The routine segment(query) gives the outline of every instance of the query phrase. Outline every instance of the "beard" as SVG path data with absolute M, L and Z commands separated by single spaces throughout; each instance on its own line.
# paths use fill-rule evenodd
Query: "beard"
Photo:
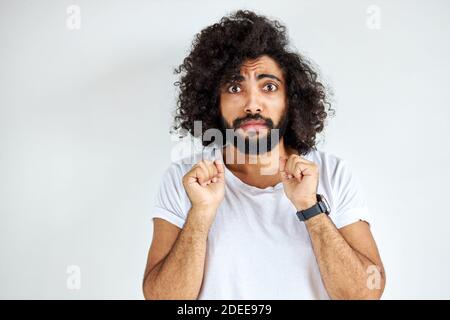
M 252 114 L 245 117 L 235 119 L 230 126 L 225 119 L 221 115 L 221 121 L 222 129 L 225 134 L 227 144 L 231 144 L 241 152 L 247 155 L 257 155 L 264 154 L 271 151 L 275 147 L 276 147 L 285 133 L 287 128 L 287 123 L 288 123 L 286 114 L 284 114 L 278 123 L 274 125 L 273 121 L 269 118 L 265 118 L 258 114 Z M 237 131 L 241 126 L 244 123 L 249 120 L 265 121 L 263 123 L 266 127 L 266 134 L 262 135 L 260 131 L 256 133 L 247 133 L 247 136 L 244 136 Z M 230 131 L 234 134 L 229 134 Z

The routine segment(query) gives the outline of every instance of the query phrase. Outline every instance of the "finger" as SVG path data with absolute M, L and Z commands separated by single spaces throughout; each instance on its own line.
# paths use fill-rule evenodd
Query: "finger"
M 286 163 L 286 166 L 285 171 L 286 171 L 288 175 L 292 175 L 295 169 L 295 165 L 297 161 L 298 156 L 294 154 L 295 155 L 290 155 Z
M 200 166 L 196 165 L 191 171 L 189 175 L 189 179 L 191 182 L 192 183 L 197 183 L 201 185 L 203 185 L 203 184 L 206 179 L 204 171 Z
M 202 170 L 198 163 L 196 164 L 195 164 L 187 174 L 186 176 L 193 179 L 197 180 L 202 171 Z
M 213 162 L 208 160 L 203 160 L 200 165 L 206 172 L 207 178 L 206 176 L 206 181 L 201 184 L 204 185 L 208 185 L 212 183 L 213 181 L 212 182 L 213 177 L 216 177 L 218 173 L 218 171 L 216 167 Z
M 297 162 L 296 163 L 293 172 L 293 176 L 299 179 L 302 177 L 302 171 L 305 170 L 306 166 L 307 166 L 306 164 L 299 161 Z
M 299 161 L 306 164 L 315 164 L 314 162 L 307 160 L 301 156 L 298 156 Z
M 214 164 L 219 174 L 220 173 L 224 173 L 224 165 L 220 160 L 216 160 L 215 159 Z
M 208 172 L 208 175 L 209 179 L 210 179 L 217 174 L 217 168 L 216 170 L 215 166 L 212 161 L 204 160 L 203 162 L 204 166 Z
M 279 160 L 279 170 L 281 178 L 284 181 L 288 179 L 289 179 L 289 175 L 286 171 L 286 164 L 288 159 L 280 157 Z
M 217 175 L 218 174 L 218 170 L 215 165 L 213 161 L 207 161 L 205 162 L 209 170 L 210 176 L 211 178 Z
M 296 169 L 299 173 L 299 175 L 295 177 L 300 178 L 302 177 L 300 176 L 313 176 L 317 174 L 318 174 L 318 168 L 316 164 L 314 163 L 308 163 L 298 162 L 296 166 Z
M 198 166 L 198 172 L 200 173 L 197 177 L 200 184 L 202 185 L 206 185 L 206 182 L 210 179 L 209 175 L 209 171 L 205 164 L 201 161 L 197 164 Z
M 318 174 L 319 173 L 319 169 L 317 165 L 314 163 L 310 163 L 305 165 L 304 169 L 302 169 L 302 175 L 305 176 L 313 176 Z
M 219 160 L 215 160 L 214 163 L 215 166 L 217 171 L 217 176 L 219 182 L 219 180 L 223 181 L 225 176 L 224 175 L 225 171 L 224 164 Z

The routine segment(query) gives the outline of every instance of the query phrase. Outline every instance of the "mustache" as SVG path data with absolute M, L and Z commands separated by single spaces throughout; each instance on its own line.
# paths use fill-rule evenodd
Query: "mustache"
M 232 125 L 234 129 L 239 128 L 241 125 L 243 123 L 250 120 L 260 120 L 264 121 L 266 126 L 270 129 L 273 129 L 274 125 L 272 120 L 269 118 L 265 118 L 258 114 L 253 114 L 251 115 L 247 115 L 246 117 L 238 118 L 233 121 Z

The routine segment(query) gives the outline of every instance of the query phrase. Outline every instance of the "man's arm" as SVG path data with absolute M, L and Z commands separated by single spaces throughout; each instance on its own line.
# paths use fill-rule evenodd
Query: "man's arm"
M 313 248 L 319 267 L 322 279 L 329 296 L 333 299 L 379 299 L 384 289 L 385 279 L 383 268 L 376 245 L 367 223 L 362 221 L 354 223 L 338 230 L 334 224 L 326 214 L 322 213 L 305 221 L 312 243 Z M 316 204 L 319 172 L 318 166 L 313 162 L 304 159 L 297 155 L 293 154 L 287 159 L 280 159 L 280 173 L 286 195 L 298 210 L 304 210 Z M 375 283 L 370 283 L 374 277 Z
M 203 277 L 207 237 L 209 227 L 204 225 L 201 218 L 204 214 L 210 214 L 200 211 L 204 209 L 191 209 L 185 224 L 183 228 L 180 232 L 168 254 L 155 265 L 150 267 L 145 276 L 143 286 L 144 297 L 147 299 L 197 299 L 200 290 Z M 155 225 L 155 234 L 158 232 Z
M 305 223 L 311 239 L 313 248 L 319 267 L 323 281 L 330 298 L 335 299 L 379 299 L 383 292 L 385 284 L 385 275 L 381 260 L 374 240 L 371 234 L 369 226 L 366 222 L 362 221 L 357 222 L 338 230 L 334 224 L 328 216 L 323 213 L 309 219 Z M 374 278 L 372 282 L 369 277 Z
M 197 299 L 200 291 L 203 278 L 206 249 L 207 237 L 219 206 L 224 197 L 225 184 L 224 175 L 224 165 L 217 160 L 213 162 L 205 160 L 197 163 L 183 178 L 183 185 L 192 205 L 187 215 L 186 221 L 181 231 L 165 222 L 155 222 L 155 229 L 144 279 L 143 286 L 144 295 L 146 299 Z

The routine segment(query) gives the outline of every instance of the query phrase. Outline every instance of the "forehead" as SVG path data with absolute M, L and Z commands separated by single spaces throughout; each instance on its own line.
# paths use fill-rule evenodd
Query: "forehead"
M 255 59 L 248 59 L 244 61 L 240 68 L 240 73 L 245 75 L 246 74 L 256 73 L 259 74 L 264 73 L 268 73 L 273 74 L 282 78 L 283 77 L 283 73 L 281 69 L 274 59 L 267 56 L 262 56 Z

